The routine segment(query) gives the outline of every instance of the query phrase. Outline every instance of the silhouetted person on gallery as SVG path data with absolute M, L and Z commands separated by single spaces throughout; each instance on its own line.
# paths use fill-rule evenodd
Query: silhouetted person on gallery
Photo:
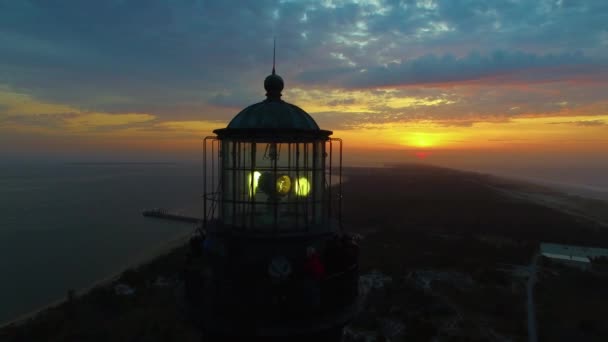
M 319 255 L 314 247 L 307 247 L 307 258 L 305 262 L 304 267 L 305 271 L 309 273 L 314 280 L 320 281 L 324 278 L 325 274 L 325 267 L 321 260 Z
M 315 309 L 321 305 L 321 282 L 326 274 L 325 267 L 321 260 L 319 255 L 314 247 L 308 247 L 306 251 L 307 256 L 303 266 L 304 271 L 309 281 L 307 281 L 309 289 L 310 302 Z

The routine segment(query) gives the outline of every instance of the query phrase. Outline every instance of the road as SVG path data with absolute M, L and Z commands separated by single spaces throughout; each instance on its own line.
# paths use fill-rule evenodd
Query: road
M 527 305 L 528 327 L 528 342 L 536 342 L 538 341 L 536 320 L 536 316 L 533 293 L 534 287 L 537 280 L 537 268 L 538 260 L 540 256 L 539 253 L 535 253 L 533 257 L 529 266 L 529 276 L 527 284 Z

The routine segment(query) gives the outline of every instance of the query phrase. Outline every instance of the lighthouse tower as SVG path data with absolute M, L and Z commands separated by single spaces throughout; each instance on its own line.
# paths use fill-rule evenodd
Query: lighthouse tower
M 281 99 L 284 83 L 273 67 L 272 73 L 263 81 L 267 99 L 243 109 L 225 128 L 214 130 L 215 135 L 204 139 L 204 222 L 200 238 L 192 243 L 193 252 L 185 273 L 185 292 L 190 315 L 209 339 L 228 339 L 254 337 L 266 340 L 310 340 L 315 337 L 339 341 L 344 326 L 356 313 L 358 305 L 358 247 L 348 234 L 341 231 L 341 204 L 342 140 L 329 137 L 333 132 L 320 129 L 314 119 L 302 109 Z

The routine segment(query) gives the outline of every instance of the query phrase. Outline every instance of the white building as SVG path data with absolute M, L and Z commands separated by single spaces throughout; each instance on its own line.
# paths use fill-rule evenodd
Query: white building
M 542 255 L 556 261 L 586 269 L 591 268 L 591 260 L 598 257 L 608 257 L 608 249 L 604 248 L 587 247 L 567 245 L 551 243 L 541 243 L 540 247 L 540 251 Z

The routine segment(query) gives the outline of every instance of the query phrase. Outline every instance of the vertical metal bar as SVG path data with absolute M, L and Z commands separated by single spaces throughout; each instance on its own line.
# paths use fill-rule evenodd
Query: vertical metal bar
M 329 142 L 329 177 L 328 198 L 328 217 L 331 218 L 332 216 L 332 200 L 333 202 L 332 193 L 332 178 L 333 156 L 333 150 L 332 139 L 330 139 Z
M 221 172 L 222 168 L 223 159 L 222 152 L 222 142 L 218 139 L 214 139 L 213 142 L 217 147 L 217 151 L 213 158 L 217 158 L 218 162 L 213 170 L 213 182 L 212 184 L 215 188 L 213 196 L 214 200 L 213 207 L 213 211 L 214 213 L 217 206 L 218 208 L 218 218 L 221 217 L 221 210 L 223 210 L 222 206 L 220 201 L 223 195 L 222 191 L 222 178 L 223 176 Z M 217 183 L 216 185 L 215 180 L 217 174 Z
M 306 229 L 304 230 L 309 231 L 310 227 L 309 210 L 310 198 L 310 194 L 307 194 L 305 202 L 305 217 Z M 304 142 L 304 171 L 305 169 L 307 176 L 309 171 L 308 156 L 309 158 L 308 151 L 308 142 Z
M 207 225 L 207 178 L 206 161 L 206 157 L 207 141 L 208 137 L 205 137 L 203 143 L 203 229 L 205 229 L 206 231 Z
M 218 139 L 214 139 L 213 143 L 217 144 L 217 159 L 218 161 L 215 172 L 217 172 L 217 184 L 212 184 L 215 188 L 213 207 L 215 209 L 216 206 L 219 206 L 218 210 L 218 218 L 222 218 L 224 214 L 223 212 L 224 208 L 222 200 L 224 197 L 223 186 L 224 188 L 224 173 L 222 172 L 223 168 L 224 161 L 224 157 L 222 154 L 222 141 Z
M 338 215 L 339 227 L 341 231 L 342 229 L 342 204 L 343 206 L 342 200 L 343 196 L 342 179 L 342 174 L 343 148 L 343 144 L 342 139 L 336 139 L 339 141 L 340 145 L 339 150 L 340 148 L 339 169 L 339 196 L 338 211 Z
M 213 200 L 211 212 L 214 213 L 217 208 L 217 216 L 218 218 L 222 217 L 222 204 L 221 200 L 223 195 L 221 192 L 222 176 L 220 172 L 222 160 L 222 151 L 221 153 L 222 142 L 218 139 L 213 139 L 212 143 L 217 146 L 217 152 L 215 152 L 215 147 L 213 153 L 212 158 L 217 158 L 217 164 L 213 169 L 213 176 L 212 174 L 213 181 L 211 185 L 213 187 L 211 191 L 213 192 L 211 197 Z M 215 175 L 217 172 L 217 182 L 216 184 Z
M 289 142 L 288 145 L 288 154 L 287 169 L 290 170 L 291 170 L 291 158 L 292 160 L 291 142 Z
M 247 153 L 246 152 L 247 146 L 251 146 L 247 142 L 243 142 L 240 147 L 238 151 L 239 159 L 239 165 L 237 177 L 238 181 L 239 188 L 238 195 L 238 205 L 237 203 L 238 211 L 238 223 L 241 228 L 245 228 L 246 224 L 245 213 L 245 207 L 244 202 L 246 194 L 245 178 L 246 166 L 246 161 L 245 163 Z
M 232 169 L 231 167 L 232 175 L 232 199 L 231 197 L 232 203 L 232 229 L 234 229 L 236 222 L 236 174 L 235 170 L 237 162 L 237 153 L 236 155 L 237 146 L 238 142 L 234 141 L 232 141 Z
M 203 227 L 205 230 L 208 226 L 209 221 L 213 219 L 213 214 L 217 199 L 215 197 L 216 193 L 214 192 L 209 193 L 209 183 L 211 187 L 215 186 L 215 175 L 216 171 L 215 162 L 215 145 L 218 144 L 218 151 L 219 153 L 220 140 L 215 136 L 206 136 L 203 141 L 203 196 Z M 211 168 L 209 168 L 209 160 L 211 157 Z M 211 155 L 207 152 L 211 147 Z M 212 202 L 210 206 L 208 200 Z M 211 194 L 211 198 L 207 198 L 210 196 Z M 219 162 L 218 167 L 219 169 Z
M 296 142 L 295 145 L 295 168 L 296 178 L 299 182 L 299 161 L 300 155 L 299 142 Z M 300 200 L 300 196 L 296 194 L 295 201 L 296 205 L 295 208 L 296 226 L 296 230 L 299 230 L 299 220 L 300 222 L 299 212 Z
M 213 140 L 211 140 L 211 186 L 213 187 L 215 183 L 215 141 Z M 213 216 L 208 213 L 205 215 L 211 216 Z M 212 210 L 213 208 L 213 202 L 212 204 Z M 213 211 L 213 209 L 211 212 L 212 215 Z
M 298 180 L 297 175 L 293 180 L 293 192 L 290 191 L 287 195 L 287 211 L 289 212 L 292 208 L 292 202 L 298 197 L 297 192 L 296 182 L 298 182 Z M 291 166 L 291 142 L 287 142 L 287 169 L 290 172 L 289 177 L 293 177 L 293 173 L 290 173 L 294 170 Z M 296 223 L 295 227 L 290 227 L 293 229 L 298 230 L 298 218 L 296 215 Z
M 277 150 L 276 143 L 274 146 L 275 155 L 273 159 L 271 156 L 271 162 L 273 165 L 273 192 L 277 191 L 276 187 L 277 175 Z M 274 233 L 277 234 L 278 230 L 278 195 L 277 193 L 274 197 Z M 273 146 L 271 144 L 271 152 Z
M 254 188 L 255 180 L 255 175 L 256 153 L 256 143 L 252 141 L 251 146 L 251 158 L 250 175 L 251 179 L 250 190 L 250 225 L 252 231 L 255 226 L 255 187 Z
M 316 219 L 316 210 L 317 198 L 316 194 L 317 192 L 316 185 L 320 183 L 317 171 L 317 156 L 319 152 L 318 149 L 317 143 L 316 141 L 312 143 L 313 145 L 312 159 L 313 163 L 312 168 L 312 180 L 311 178 L 312 190 L 309 196 L 312 196 L 312 220 L 314 224 L 317 220 Z

